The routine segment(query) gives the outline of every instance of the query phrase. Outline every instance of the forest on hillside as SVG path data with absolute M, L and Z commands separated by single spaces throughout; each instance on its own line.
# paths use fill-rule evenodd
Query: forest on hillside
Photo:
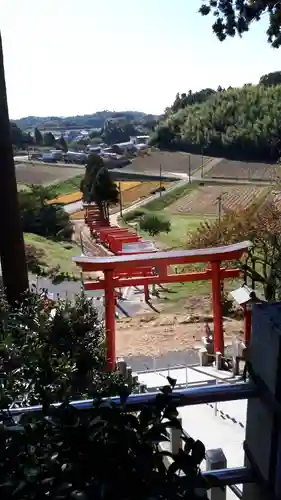
M 178 95 L 171 107 L 166 109 L 164 117 L 158 124 L 151 138 L 151 143 L 163 149 L 181 150 L 193 153 L 201 153 L 238 159 L 275 161 L 281 157 L 281 84 L 277 83 L 265 84 L 265 77 L 261 77 L 259 85 L 248 84 L 241 88 L 230 88 L 226 90 L 219 88 L 216 92 L 205 88 L 201 92 Z
M 117 112 L 104 110 L 106 111 L 100 111 L 92 114 L 64 117 L 56 117 L 52 116 L 48 117 L 44 117 L 30 116 L 21 118 L 13 121 L 20 128 L 24 131 L 27 130 L 31 130 L 37 128 L 42 131 L 47 130 L 52 130 L 61 129 L 65 130 L 78 129 L 97 129 L 102 128 L 107 120 L 112 120 L 116 119 L 120 120 L 124 120 L 128 122 L 144 124 L 148 123 L 156 118 L 154 115 L 149 115 L 142 112 L 134 111 L 123 111 Z

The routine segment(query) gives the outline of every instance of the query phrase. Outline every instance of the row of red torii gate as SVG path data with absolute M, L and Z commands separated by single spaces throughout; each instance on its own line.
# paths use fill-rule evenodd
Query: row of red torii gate
M 88 226 L 93 237 L 108 249 L 108 257 L 82 256 L 72 258 L 83 272 L 103 272 L 103 279 L 83 282 L 85 290 L 104 290 L 105 300 L 105 322 L 107 353 L 107 365 L 109 370 L 114 370 L 116 363 L 115 328 L 115 319 L 116 289 L 134 286 L 143 286 L 146 300 L 149 296 L 149 285 L 177 283 L 206 280 L 211 280 L 214 330 L 214 352 L 224 354 L 224 341 L 222 303 L 222 285 L 225 279 L 241 277 L 241 268 L 226 268 L 221 266 L 223 262 L 240 260 L 252 244 L 248 241 L 226 246 L 192 250 L 166 251 L 158 251 L 150 241 L 144 241 L 137 233 L 130 229 L 111 226 L 108 220 L 103 219 L 98 208 L 95 204 L 84 204 L 85 222 Z M 184 266 L 201 262 L 206 265 L 206 270 L 174 273 L 175 266 Z M 250 333 L 250 314 L 245 307 L 245 343 L 248 344 Z

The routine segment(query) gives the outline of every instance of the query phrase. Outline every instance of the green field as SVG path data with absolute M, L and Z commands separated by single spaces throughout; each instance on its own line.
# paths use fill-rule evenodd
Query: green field
M 83 175 L 79 175 L 70 179 L 60 182 L 57 183 L 53 185 L 55 192 L 56 190 L 57 196 L 60 196 L 72 193 L 80 190 L 80 183 L 84 176 Z
M 141 213 L 153 213 L 160 216 L 162 215 L 168 218 L 171 223 L 171 230 L 168 234 L 161 233 L 153 237 L 142 231 L 138 231 L 143 238 L 152 240 L 159 249 L 184 249 L 186 246 L 188 235 L 196 230 L 204 220 L 215 220 L 214 216 L 205 217 L 200 215 L 188 215 L 169 213 L 169 207 L 178 200 L 182 198 L 190 192 L 196 190 L 197 186 L 193 185 L 185 184 L 158 199 L 143 206 L 136 210 L 136 214 L 140 217 Z M 202 295 L 211 295 L 211 283 L 207 281 L 198 281 L 196 282 L 178 283 L 166 285 L 165 290 L 160 292 L 160 296 L 164 301 L 167 307 L 173 307 L 188 297 L 194 297 Z M 232 279 L 225 283 L 225 289 L 232 289 L 236 288 L 236 284 Z M 201 270 L 205 266 L 199 265 L 188 265 L 188 271 Z M 130 223 L 136 223 L 139 217 L 133 218 L 133 213 L 124 218 L 130 219 Z M 181 272 L 180 265 L 177 272 Z
M 35 248 L 44 252 L 44 254 L 40 262 L 42 269 L 47 272 L 59 265 L 60 267 L 60 272 L 65 273 L 74 274 L 76 278 L 80 276 L 80 272 L 78 268 L 71 259 L 73 257 L 81 254 L 81 250 L 76 244 L 69 242 L 55 241 L 35 234 L 25 233 L 24 238 L 25 244 L 29 244 L 35 246 Z

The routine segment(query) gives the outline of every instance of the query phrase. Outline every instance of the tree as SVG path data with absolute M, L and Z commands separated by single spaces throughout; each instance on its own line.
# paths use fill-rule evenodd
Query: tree
M 49 187 L 33 185 L 29 191 L 23 191 L 19 193 L 19 201 L 23 227 L 24 231 L 47 237 L 53 237 L 58 235 L 62 231 L 69 227 L 71 229 L 68 233 L 72 234 L 72 229 L 70 223 L 70 215 L 64 210 L 62 206 L 54 204 L 50 204 L 47 202 L 55 197 L 55 187 Z
M 277 72 L 272 72 L 268 74 L 264 75 L 260 78 L 259 85 L 269 86 L 276 85 L 280 85 L 281 83 L 281 71 L 275 71 Z
M 200 154 L 202 144 L 208 145 L 205 151 L 211 156 L 228 157 L 243 160 L 276 161 L 280 156 L 281 114 L 281 85 L 265 87 L 264 85 L 252 85 L 237 89 L 229 89 L 212 94 L 201 103 L 183 107 L 174 112 L 172 111 L 160 121 L 151 137 L 151 143 L 160 148 L 175 149 Z
M 170 233 L 171 229 L 171 223 L 170 221 L 158 216 L 155 214 L 145 214 L 141 217 L 139 225 L 140 229 L 144 231 L 149 233 L 150 236 L 154 236 L 162 232 Z
M 113 145 L 111 144 L 117 143 L 126 142 L 130 140 L 130 136 L 133 136 L 137 134 L 136 126 L 130 122 L 124 119 L 116 118 L 117 119 L 106 120 L 106 121 L 103 127 L 102 134 L 102 138 L 106 144 Z
M 68 146 L 64 137 L 63 136 L 62 134 L 61 136 L 57 142 L 59 147 L 66 153 L 68 152 Z
M 29 146 L 34 144 L 34 141 L 30 133 L 25 133 L 13 122 L 11 122 L 10 125 L 11 140 L 13 145 L 17 147 L 16 148 L 20 149 L 24 149 Z
M 51 132 L 45 132 L 43 136 L 43 142 L 44 146 L 49 147 L 55 146 L 56 144 L 56 140 L 54 136 Z
M 110 175 L 108 170 L 105 166 L 104 161 L 99 155 L 90 155 L 86 167 L 85 176 L 81 183 L 80 189 L 83 194 L 84 201 L 89 202 L 95 202 L 99 207 L 104 218 L 108 219 L 109 215 L 109 209 L 110 205 L 116 205 L 119 200 L 119 192 L 117 187 Z
M 188 105 L 192 105 L 201 103 L 208 99 L 210 97 L 216 94 L 216 93 L 213 89 L 207 88 L 194 93 L 190 90 L 188 94 L 184 93 L 180 95 L 179 93 L 177 94 L 174 102 L 171 107 L 172 108 L 168 108 L 168 113 L 171 112 L 175 113 L 181 109 L 183 109 Z M 219 92 L 219 89 L 216 91 Z
M 34 136 L 35 142 L 37 146 L 42 146 L 43 142 L 43 137 L 40 131 L 37 127 L 35 127 L 34 132 Z
M 8 112 L 4 67 L 1 33 L 0 35 L 0 145 L 1 157 L 0 180 L 0 213 L 4 215 L 1 220 L 0 256 L 1 262 L 3 283 L 6 290 L 8 301 L 13 302 L 20 299 L 23 293 L 27 290 L 29 285 L 28 279 L 23 236 L 20 215 L 14 162 L 11 135 L 11 130 Z
M 252 281 L 261 283 L 264 289 L 264 293 L 266 300 L 273 300 L 281 298 L 281 211 L 271 200 L 261 205 L 254 204 L 247 209 L 234 212 L 230 211 L 219 221 L 209 222 L 202 223 L 198 230 L 194 233 L 190 234 L 187 241 L 188 248 L 203 248 L 215 246 L 226 245 L 239 242 L 243 240 L 248 240 L 252 242 L 253 246 L 249 252 L 249 256 L 242 266 L 245 273 Z
M 233 2 L 233 0 L 226 0 L 222 1 L 216 0 L 207 0 L 198 11 L 204 16 L 208 15 L 212 12 L 216 19 L 213 25 L 213 31 L 221 42 L 228 37 L 234 37 L 236 34 L 241 35 L 249 30 L 253 21 L 259 21 L 264 14 L 269 14 L 269 25 L 267 31 L 268 41 L 275 49 L 281 46 L 281 7 L 279 1 L 271 0 L 241 0 Z

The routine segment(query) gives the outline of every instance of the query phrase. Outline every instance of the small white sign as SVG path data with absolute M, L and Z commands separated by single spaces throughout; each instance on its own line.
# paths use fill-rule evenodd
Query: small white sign
M 143 241 L 141 242 L 135 243 L 131 243 L 123 244 L 122 247 L 122 253 L 130 254 L 131 253 L 145 253 L 156 252 L 157 250 L 154 244 L 150 241 Z

